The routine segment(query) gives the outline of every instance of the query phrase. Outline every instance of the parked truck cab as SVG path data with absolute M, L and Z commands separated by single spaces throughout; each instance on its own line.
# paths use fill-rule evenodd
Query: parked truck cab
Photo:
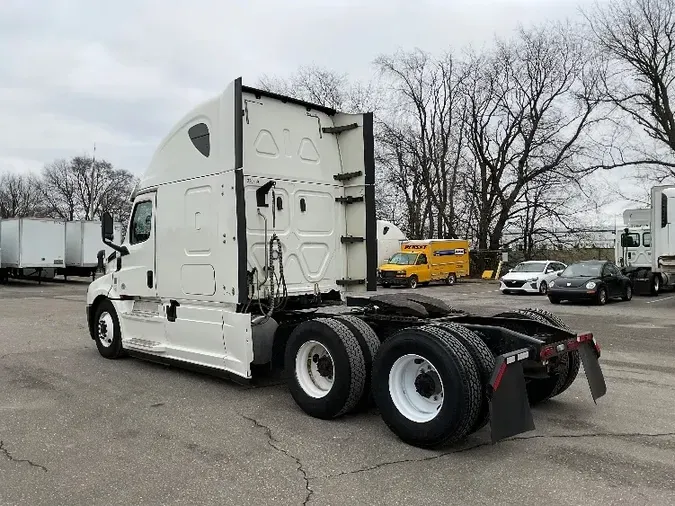
M 469 276 L 469 245 L 467 240 L 456 240 L 430 239 L 430 240 L 406 241 L 402 243 L 401 250 L 392 256 L 385 265 L 380 266 L 379 273 L 380 282 L 384 288 L 393 285 L 405 285 L 414 289 L 420 284 L 426 285 L 433 281 L 440 281 L 452 286 L 460 276 Z
M 623 225 L 618 227 L 616 232 L 617 238 L 615 246 L 615 261 L 632 281 L 637 293 L 659 294 L 662 288 L 675 283 L 675 185 L 654 186 L 651 191 L 651 207 L 647 209 L 626 209 L 623 214 Z
M 103 242 L 115 250 L 106 260 L 104 251 L 98 255 L 106 273 L 88 285 L 86 312 L 90 334 L 101 356 L 111 360 L 126 354 L 252 382 L 257 373 L 282 364 L 290 393 L 298 406 L 313 418 L 332 419 L 369 406 L 374 399 L 387 426 L 405 442 L 426 448 L 461 440 L 490 422 L 493 442 L 534 428 L 530 406 L 559 395 L 575 380 L 582 359 L 594 401 L 607 390 L 598 361 L 600 352 L 591 333 L 574 333 L 546 312 L 533 310 L 478 317 L 450 307 L 441 300 L 419 294 L 370 294 L 377 286 L 377 226 L 375 213 L 373 115 L 351 114 L 244 86 L 238 78 L 219 96 L 200 105 L 183 118 L 162 141 L 132 197 L 133 207 L 123 243 L 115 243 L 112 217 L 104 213 L 101 228 Z M 411 268 L 426 280 L 454 281 L 457 275 L 468 274 L 468 243 L 461 241 L 410 242 L 401 252 L 415 256 Z

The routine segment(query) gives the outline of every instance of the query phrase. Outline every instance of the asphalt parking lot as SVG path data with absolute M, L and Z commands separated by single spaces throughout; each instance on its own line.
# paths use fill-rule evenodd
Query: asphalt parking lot
M 604 352 L 601 359 L 609 392 L 594 405 L 583 375 L 563 395 L 534 410 L 536 431 L 491 446 L 486 428 L 459 446 L 428 452 L 398 442 L 374 411 L 331 421 L 314 420 L 299 410 L 282 384 L 254 388 L 133 359 L 109 361 L 100 357 L 85 328 L 84 304 L 87 282 L 43 282 L 17 282 L 0 287 L 0 505 L 65 504 L 203 504 L 422 505 L 447 504 L 665 505 L 675 503 L 675 294 L 635 298 L 630 302 L 614 302 L 602 307 L 564 304 L 556 307 L 540 296 L 502 296 L 493 283 L 469 283 L 421 288 L 420 292 L 438 296 L 459 308 L 490 315 L 506 308 L 544 307 L 563 317 L 573 328 L 594 331 Z

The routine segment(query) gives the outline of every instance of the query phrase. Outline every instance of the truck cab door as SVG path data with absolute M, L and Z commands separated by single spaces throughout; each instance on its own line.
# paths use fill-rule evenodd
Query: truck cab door
M 156 286 L 155 249 L 155 236 L 156 192 L 139 195 L 134 204 L 124 245 L 128 248 L 129 254 L 121 257 L 116 271 L 113 276 L 113 281 L 119 294 L 125 296 L 147 298 L 155 298 L 157 294 Z
M 416 273 L 420 282 L 427 282 L 431 280 L 431 272 L 430 265 L 428 262 L 427 256 L 425 253 L 421 253 L 418 257 L 416 261 Z

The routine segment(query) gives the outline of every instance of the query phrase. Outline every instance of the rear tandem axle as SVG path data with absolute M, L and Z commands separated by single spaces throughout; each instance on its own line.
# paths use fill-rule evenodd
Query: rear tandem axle
M 453 309 L 438 299 L 417 294 L 392 294 L 365 298 L 347 298 L 353 312 L 349 314 L 294 313 L 279 316 L 280 329 L 288 328 L 284 359 L 289 389 L 297 404 L 312 417 L 330 419 L 367 406 L 372 397 L 385 422 L 400 439 L 415 446 L 429 447 L 458 442 L 490 422 L 492 442 L 535 429 L 530 407 L 560 394 L 573 384 L 582 362 L 594 401 L 606 393 L 606 386 L 599 363 L 600 349 L 591 333 L 574 333 L 556 316 L 541 309 L 526 309 L 506 312 L 490 317 L 477 316 Z

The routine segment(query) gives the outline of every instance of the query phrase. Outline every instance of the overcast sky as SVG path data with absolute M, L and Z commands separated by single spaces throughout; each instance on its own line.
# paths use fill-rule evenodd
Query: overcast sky
M 508 34 L 517 24 L 578 16 L 578 7 L 589 0 L 373 0 L 367 1 L 253 0 L 119 0 L 112 2 L 85 0 L 0 0 L 0 170 L 38 170 L 52 159 L 90 152 L 96 142 L 97 155 L 140 175 L 151 157 L 157 143 L 178 119 L 198 102 L 220 92 L 228 82 L 241 75 L 245 83 L 256 84 L 260 74 L 290 74 L 301 64 L 315 63 L 366 78 L 376 55 L 416 46 L 432 52 L 468 44 L 482 45 L 491 41 L 495 33 Z
M 158 142 L 192 106 L 218 93 L 232 80 L 240 76 L 253 86 L 262 74 L 290 75 L 300 65 L 314 63 L 363 79 L 372 74 L 371 61 L 380 54 L 417 47 L 433 52 L 466 46 L 490 44 L 495 35 L 508 36 L 520 23 L 527 24 L 550 20 L 579 19 L 579 7 L 589 7 L 592 0 L 334 0 L 321 2 L 316 0 L 118 0 L 114 2 L 83 0 L 0 0 L 0 171 L 37 171 L 53 159 L 91 153 L 95 142 L 96 155 L 140 175 L 148 163 Z

